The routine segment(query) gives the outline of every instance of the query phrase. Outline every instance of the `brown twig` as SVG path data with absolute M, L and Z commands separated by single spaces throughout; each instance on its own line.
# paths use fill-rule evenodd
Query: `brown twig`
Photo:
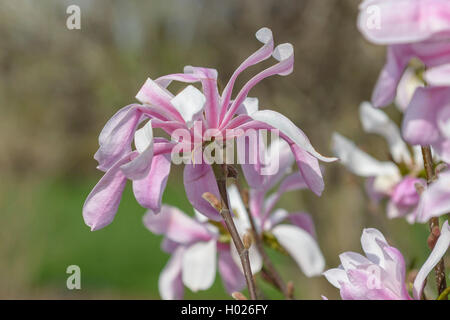
M 435 179 L 435 175 L 433 165 L 433 161 L 432 156 L 431 149 L 428 145 L 427 147 L 422 147 L 422 154 L 424 162 L 424 166 L 427 180 L 427 184 L 430 185 Z M 446 290 L 447 286 L 446 281 L 445 268 L 444 259 L 441 259 L 437 265 L 436 264 L 435 270 L 436 282 L 439 295 Z M 436 227 L 439 228 L 439 218 L 434 217 L 430 219 L 429 224 L 430 231 L 432 234 Z
M 266 276 L 269 278 L 271 283 L 284 295 L 286 299 L 291 300 L 293 299 L 293 290 L 289 290 L 288 286 L 284 282 L 266 252 L 264 248 L 263 240 L 262 235 L 257 232 L 257 228 L 249 207 L 248 204 L 248 196 L 242 196 L 244 204 L 246 208 L 248 218 L 250 222 L 251 229 L 256 247 L 262 258 L 265 269 Z M 238 184 L 238 188 L 241 193 L 243 192 Z
M 240 237 L 233 220 L 230 211 L 228 204 L 228 196 L 226 188 L 226 182 L 228 174 L 228 170 L 226 165 L 213 164 L 213 169 L 217 183 L 220 194 L 222 198 L 223 203 L 223 207 L 220 213 L 226 225 L 240 258 L 244 273 L 251 300 L 257 300 L 257 293 L 256 287 L 251 268 L 248 251 L 245 247 Z

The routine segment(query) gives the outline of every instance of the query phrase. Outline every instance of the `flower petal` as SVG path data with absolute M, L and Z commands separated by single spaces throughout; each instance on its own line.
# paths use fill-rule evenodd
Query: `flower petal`
M 320 275 L 323 271 L 325 264 L 324 258 L 316 241 L 309 233 L 297 227 L 289 225 L 277 225 L 272 231 L 272 232 L 279 242 L 286 250 L 296 262 L 306 276 L 309 277 Z
M 220 250 L 219 253 L 218 266 L 221 277 L 226 290 L 230 294 L 237 291 L 241 291 L 245 286 L 245 278 L 243 274 L 232 258 L 230 252 L 225 250 Z
M 142 179 L 146 176 L 150 170 L 153 156 L 153 141 L 152 120 L 149 120 L 145 126 L 135 132 L 135 145 L 139 155 L 131 161 L 121 166 L 121 170 L 122 170 L 126 177 L 132 180 L 138 180 Z
M 450 86 L 450 64 L 445 64 L 427 70 L 424 75 L 424 77 L 426 81 L 429 85 L 436 86 Z
M 437 122 L 437 114 L 445 102 L 450 96 L 450 90 L 439 87 L 430 87 L 426 88 L 419 88 L 417 89 L 407 110 L 404 116 L 402 130 L 403 136 L 407 142 L 413 145 L 429 145 L 438 141 L 440 134 Z
M 152 210 L 154 213 L 158 213 L 161 209 L 161 201 L 167 182 L 171 166 L 170 155 L 158 155 L 153 157 L 150 170 L 146 177 L 142 179 L 133 181 L 133 189 L 135 197 L 139 204 L 145 208 Z
M 184 183 L 186 194 L 190 203 L 192 204 L 195 209 L 209 218 L 216 221 L 220 221 L 221 219 L 219 212 L 215 209 L 202 197 L 204 193 L 209 192 L 216 196 L 219 199 L 221 199 L 218 187 L 211 166 L 204 163 L 202 164 L 186 164 L 184 170 Z
M 113 220 L 118 208 L 127 179 L 120 169 L 123 164 L 129 161 L 131 156 L 136 153 L 132 153 L 124 157 L 110 168 L 99 181 L 88 196 L 83 207 L 83 217 L 86 224 L 90 227 L 92 231 L 100 229 L 110 224 Z
M 384 137 L 387 141 L 389 145 L 391 154 L 395 162 L 399 163 L 403 162 L 411 165 L 411 156 L 407 147 L 402 138 L 398 127 L 383 111 L 373 108 L 371 104 L 367 102 L 363 102 L 360 106 L 360 117 L 363 127 L 366 132 L 378 134 Z
M 222 103 L 220 120 L 223 120 L 223 116 L 224 117 L 231 99 L 232 92 L 235 82 L 237 78 L 243 71 L 249 67 L 267 59 L 272 55 L 274 45 L 272 32 L 269 28 L 263 27 L 256 32 L 256 38 L 264 44 L 260 49 L 255 52 L 242 63 L 236 70 L 231 77 L 224 90 L 222 94 Z
M 184 252 L 184 247 L 179 247 L 172 255 L 172 256 L 162 271 L 158 280 L 158 284 L 160 295 L 163 300 L 179 300 L 183 298 L 184 290 L 182 279 L 182 260 Z
M 296 160 L 297 165 L 300 171 L 302 177 L 308 188 L 312 191 L 318 196 L 322 196 L 321 195 L 324 189 L 324 182 L 320 166 L 318 161 L 315 157 L 308 153 L 297 145 L 291 145 L 291 149 L 293 153 Z
M 427 277 L 430 272 L 437 264 L 445 254 L 449 247 L 450 243 L 450 226 L 446 220 L 442 227 L 441 234 L 433 250 L 428 258 L 424 264 L 419 271 L 414 282 L 413 287 L 413 294 L 415 299 L 419 300 L 421 297 L 425 281 Z
M 188 125 L 190 127 L 193 121 L 197 119 L 202 112 L 203 111 L 206 99 L 202 92 L 193 86 L 189 85 L 178 94 L 171 100 L 172 105 L 179 111 L 184 120 Z
M 385 238 L 382 233 L 378 230 L 373 228 L 364 229 L 361 238 L 361 243 L 363 250 L 370 261 L 382 267 L 386 266 L 384 262 L 385 259 L 383 247 L 388 246 L 388 244 Z
M 421 197 L 416 214 L 416 220 L 421 223 L 425 223 L 431 218 L 440 216 L 450 212 L 450 172 L 444 172 L 439 175 L 438 180 L 434 182 L 422 193 Z
M 447 1 L 435 0 L 421 0 L 417 1 L 405 0 L 385 1 L 387 0 L 370 0 L 364 2 L 360 7 L 360 13 L 358 19 L 358 28 L 367 39 L 373 43 L 386 45 L 387 44 L 409 43 L 416 42 L 428 39 L 436 35 L 442 36 L 450 34 L 450 5 Z
M 399 175 L 398 169 L 394 163 L 390 162 L 382 162 L 375 159 L 366 153 L 357 148 L 353 142 L 335 132 L 332 139 L 334 153 L 338 156 L 341 162 L 352 172 L 357 175 L 365 177 L 370 177 L 384 175 L 400 176 Z
M 144 225 L 152 232 L 159 235 L 164 235 L 169 239 L 176 242 L 184 244 L 189 244 L 198 241 L 208 241 L 212 239 L 212 236 L 206 227 L 192 218 L 185 214 L 177 208 L 165 205 L 164 204 L 159 215 L 147 210 L 147 212 L 143 219 Z
M 199 242 L 187 248 L 183 256 L 182 265 L 182 276 L 183 282 L 188 288 L 194 292 L 201 290 L 205 290 L 211 287 L 214 282 L 216 271 L 216 252 L 217 248 L 215 239 L 208 242 Z
M 254 113 L 250 116 L 255 120 L 267 124 L 272 127 L 279 130 L 295 143 L 298 146 L 308 152 L 313 156 L 320 160 L 325 162 L 329 162 L 336 161 L 336 158 L 331 158 L 325 157 L 319 154 L 313 147 L 304 133 L 290 120 L 283 115 L 277 112 L 270 110 L 262 110 Z
M 330 283 L 335 287 L 339 289 L 341 289 L 341 284 L 343 283 L 347 283 L 349 282 L 346 271 L 340 267 L 341 268 L 336 268 L 330 269 L 324 272 L 323 274 Z

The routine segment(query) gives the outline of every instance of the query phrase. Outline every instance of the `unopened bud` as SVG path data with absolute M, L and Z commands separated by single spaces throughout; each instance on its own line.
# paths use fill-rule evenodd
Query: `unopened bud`
M 202 198 L 208 202 L 213 208 L 220 212 L 222 211 L 222 204 L 220 200 L 213 194 L 209 192 L 206 192 L 202 194 Z
M 240 292 L 234 292 L 233 291 L 232 296 L 235 300 L 248 300 L 248 299 L 245 295 Z
M 287 290 L 288 298 L 291 299 L 293 298 L 294 294 L 294 289 L 295 291 L 294 285 L 292 281 L 289 281 L 287 284 Z
M 251 247 L 253 241 L 252 236 L 250 233 L 246 232 L 243 236 L 243 243 L 245 248 L 248 249 Z
M 421 195 L 425 190 L 425 188 L 422 183 L 416 182 L 414 185 L 416 190 L 419 195 Z
M 437 165 L 435 169 L 436 174 L 438 175 L 444 171 L 448 169 L 448 165 L 445 163 L 441 163 Z

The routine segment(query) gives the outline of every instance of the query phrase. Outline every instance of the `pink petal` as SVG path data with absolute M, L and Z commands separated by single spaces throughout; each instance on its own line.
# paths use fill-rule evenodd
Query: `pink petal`
M 424 77 L 426 81 L 429 85 L 436 86 L 450 86 L 450 64 L 446 64 L 439 66 L 429 69 L 425 72 Z
M 283 76 L 288 75 L 293 72 L 294 58 L 294 50 L 292 45 L 288 43 L 280 45 L 276 47 L 273 53 L 274 58 L 278 60 L 279 62 L 271 67 L 261 72 L 248 81 L 241 90 L 227 112 L 221 124 L 221 128 L 227 124 L 231 120 L 237 109 L 243 102 L 246 99 L 249 92 L 255 85 L 264 79 L 273 75 L 281 75 Z
M 144 225 L 155 234 L 164 235 L 172 241 L 184 244 L 188 244 L 199 241 L 208 241 L 212 238 L 211 234 L 205 226 L 182 212 L 177 208 L 166 205 L 162 207 L 160 214 L 156 214 L 151 211 L 147 211 L 147 212 L 143 219 Z
M 379 44 L 387 44 L 408 43 L 421 41 L 436 36 L 450 35 L 450 3 L 445 0 L 396 0 L 392 1 L 380 0 L 371 0 L 363 3 L 360 7 L 360 13 L 358 19 L 358 28 L 369 41 Z M 373 23 L 374 16 L 380 20 L 378 26 Z
M 159 278 L 158 285 L 160 294 L 162 299 L 167 300 L 179 300 L 183 298 L 184 290 L 182 279 L 182 260 L 185 248 L 181 247 L 175 251 L 170 259 L 162 271 Z
M 158 155 L 153 157 L 150 170 L 146 177 L 140 180 L 133 180 L 133 189 L 135 197 L 139 204 L 144 207 L 153 211 L 154 213 L 158 213 L 161 209 L 161 201 L 167 182 L 171 167 L 170 156 L 166 155 Z
M 230 294 L 234 292 L 243 290 L 245 286 L 245 279 L 243 274 L 232 258 L 229 250 L 220 250 L 219 253 L 218 264 L 219 272 L 221 276 L 224 285 L 227 292 Z
M 214 174 L 210 165 L 204 164 L 186 164 L 184 170 L 184 185 L 188 199 L 195 209 L 209 218 L 216 221 L 220 221 L 221 219 L 219 212 L 212 207 L 207 201 L 202 198 L 202 196 L 205 192 L 209 192 L 216 196 L 219 199 L 221 199 L 216 180 Z
M 120 166 L 130 161 L 130 157 L 137 153 L 131 153 L 123 158 L 112 166 L 103 176 L 88 196 L 83 207 L 83 217 L 86 224 L 90 227 L 92 231 L 100 229 L 110 224 L 113 220 L 118 208 L 127 179 L 120 169 Z
M 320 196 L 324 189 L 324 183 L 321 170 L 319 164 L 318 160 L 307 152 L 298 146 L 293 144 L 291 148 L 302 176 L 307 185 L 316 195 Z
M 437 124 L 437 114 L 445 102 L 446 101 L 450 101 L 450 89 L 438 87 L 430 87 L 426 88 L 418 88 L 415 93 L 403 119 L 402 132 L 404 139 L 409 143 L 413 145 L 421 145 L 423 146 L 432 144 L 438 141 L 440 134 Z
M 262 47 L 255 52 L 242 63 L 236 70 L 233 74 L 223 91 L 222 96 L 221 113 L 220 120 L 223 120 L 231 99 L 232 92 L 235 82 L 237 78 L 243 71 L 249 67 L 267 59 L 272 55 L 274 45 L 272 32 L 269 28 L 265 28 L 265 27 L 258 30 L 256 34 L 257 39 L 264 44 Z

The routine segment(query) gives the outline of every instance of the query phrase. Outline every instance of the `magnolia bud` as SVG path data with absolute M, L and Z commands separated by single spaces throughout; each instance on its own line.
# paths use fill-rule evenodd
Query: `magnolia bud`
M 221 201 L 213 194 L 209 192 L 206 192 L 202 194 L 202 198 L 207 201 L 210 205 L 218 211 L 221 212 L 223 208 L 222 205 Z
M 243 236 L 243 243 L 245 248 L 248 249 L 251 247 L 253 241 L 252 236 L 251 234 L 247 232 Z
M 234 292 L 233 291 L 232 296 L 235 300 L 248 300 L 246 296 L 240 292 Z

